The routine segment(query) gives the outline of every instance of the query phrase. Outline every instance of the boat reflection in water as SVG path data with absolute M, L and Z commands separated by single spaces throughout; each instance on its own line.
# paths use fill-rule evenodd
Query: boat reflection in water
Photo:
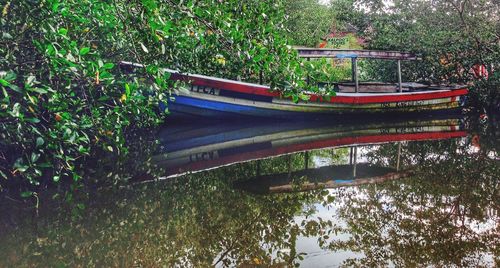
M 399 163 L 394 167 L 382 167 L 364 163 L 358 163 L 358 146 L 370 145 L 393 142 L 433 140 L 463 137 L 467 134 L 461 125 L 461 119 L 457 115 L 445 117 L 420 119 L 394 119 L 390 121 L 367 119 L 355 123 L 343 121 L 331 122 L 316 121 L 310 122 L 235 121 L 225 122 L 194 122 L 190 119 L 185 123 L 180 122 L 172 123 L 160 133 L 161 152 L 154 157 L 155 162 L 166 169 L 166 178 L 175 177 L 192 172 L 196 172 L 232 164 L 279 156 L 304 152 L 304 166 L 303 170 L 275 174 L 261 175 L 257 165 L 256 177 L 243 182 L 237 182 L 235 186 L 249 191 L 261 193 L 274 192 L 286 192 L 294 190 L 308 190 L 320 187 L 332 188 L 337 186 L 354 185 L 404 177 L 412 171 L 407 170 L 399 171 Z M 309 168 L 310 157 L 308 151 L 327 148 L 340 148 L 351 147 L 348 164 L 316 167 Z M 298 189 L 292 185 L 292 178 L 306 178 Z

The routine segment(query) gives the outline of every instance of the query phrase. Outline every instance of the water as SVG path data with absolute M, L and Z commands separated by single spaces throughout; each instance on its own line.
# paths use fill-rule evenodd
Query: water
M 170 124 L 157 134 L 161 144 L 150 148 L 142 143 L 134 147 L 137 152 L 132 159 L 120 164 L 112 159 L 102 160 L 89 173 L 101 180 L 105 178 L 127 180 L 127 186 L 78 189 L 71 195 L 49 190 L 39 195 L 40 205 L 36 209 L 33 200 L 19 202 L 8 196 L 2 199 L 0 235 L 0 266 L 84 267 L 91 266 L 197 267 L 218 266 L 257 267 L 261 266 L 288 267 L 391 266 L 447 266 L 490 267 L 500 265 L 500 219 L 498 125 L 493 121 L 468 121 L 456 116 L 438 118 L 414 119 L 394 118 L 353 122 L 193 122 Z M 110 170 L 108 162 L 119 168 Z

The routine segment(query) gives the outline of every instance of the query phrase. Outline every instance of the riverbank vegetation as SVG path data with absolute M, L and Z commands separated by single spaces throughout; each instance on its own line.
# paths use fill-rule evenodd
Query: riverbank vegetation
M 293 51 L 286 41 L 282 2 L 228 1 L 221 5 L 218 0 L 195 2 L 146 0 L 142 1 L 102 1 L 46 0 L 42 1 L 6 1 L 2 6 L 2 31 L 0 51 L 0 138 L 0 173 L 2 189 L 8 185 L 21 183 L 28 188 L 69 179 L 78 184 L 83 175 L 81 166 L 101 152 L 119 155 L 127 154 L 127 135 L 139 129 L 153 127 L 163 121 L 165 114 L 157 109 L 159 102 L 165 102 L 179 86 L 169 80 L 169 74 L 163 71 L 162 67 L 229 78 L 257 81 L 261 72 L 267 84 L 283 90 L 284 95 L 300 96 L 297 91 L 304 83 L 300 78 L 300 67 Z M 119 64 L 122 60 L 144 64 L 148 68 L 131 74 L 120 71 Z

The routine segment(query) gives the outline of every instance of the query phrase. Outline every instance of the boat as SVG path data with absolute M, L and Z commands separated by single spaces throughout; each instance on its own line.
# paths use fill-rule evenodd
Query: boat
M 168 103 L 168 109 L 172 112 L 203 116 L 225 117 L 233 115 L 283 118 L 322 117 L 343 114 L 408 113 L 419 113 L 455 109 L 460 107 L 468 91 L 466 87 L 440 88 L 429 88 L 400 92 L 367 93 L 363 92 L 354 93 L 338 91 L 334 97 L 326 97 L 311 93 L 306 93 L 309 97 L 309 101 L 302 101 L 294 102 L 291 97 L 287 98 L 282 96 L 280 92 L 272 91 L 268 86 L 201 75 L 185 74 L 170 70 L 172 79 L 190 82 L 189 90 L 179 91 L 173 95 L 174 99 Z
M 296 119 L 303 118 L 322 118 L 334 115 L 360 115 L 386 113 L 400 114 L 414 113 L 418 114 L 439 112 L 459 109 L 465 100 L 468 90 L 465 86 L 430 86 L 414 83 L 402 83 L 400 79 L 398 84 L 391 85 L 383 84 L 358 83 L 356 58 L 377 58 L 398 60 L 398 67 L 401 60 L 415 59 L 412 54 L 397 52 L 365 51 L 367 50 L 353 51 L 321 49 L 303 50 L 298 53 L 303 57 L 328 57 L 349 58 L 353 60 L 353 83 L 340 83 L 336 85 L 337 91 L 335 96 L 327 97 L 311 92 L 304 92 L 308 100 L 294 101 L 292 97 L 284 97 L 280 91 L 272 90 L 269 86 L 197 74 L 182 73 L 174 70 L 164 69 L 170 74 L 170 79 L 185 82 L 188 87 L 174 92 L 170 101 L 166 105 L 162 103 L 160 109 L 167 109 L 171 113 L 177 115 L 192 115 L 209 117 L 224 118 L 235 116 L 243 116 Z M 121 65 L 136 67 L 143 67 L 142 65 L 123 61 Z M 397 69 L 400 77 L 400 68 Z

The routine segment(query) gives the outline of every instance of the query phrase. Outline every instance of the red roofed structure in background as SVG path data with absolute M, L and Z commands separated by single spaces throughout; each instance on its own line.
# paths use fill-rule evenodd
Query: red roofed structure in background
M 332 28 L 331 32 L 322 39 L 318 46 L 320 48 L 325 48 L 348 49 L 361 49 L 365 46 L 366 42 L 364 38 L 357 36 L 358 30 L 355 26 L 349 24 L 344 27 L 344 30 L 340 30 L 336 27 Z

